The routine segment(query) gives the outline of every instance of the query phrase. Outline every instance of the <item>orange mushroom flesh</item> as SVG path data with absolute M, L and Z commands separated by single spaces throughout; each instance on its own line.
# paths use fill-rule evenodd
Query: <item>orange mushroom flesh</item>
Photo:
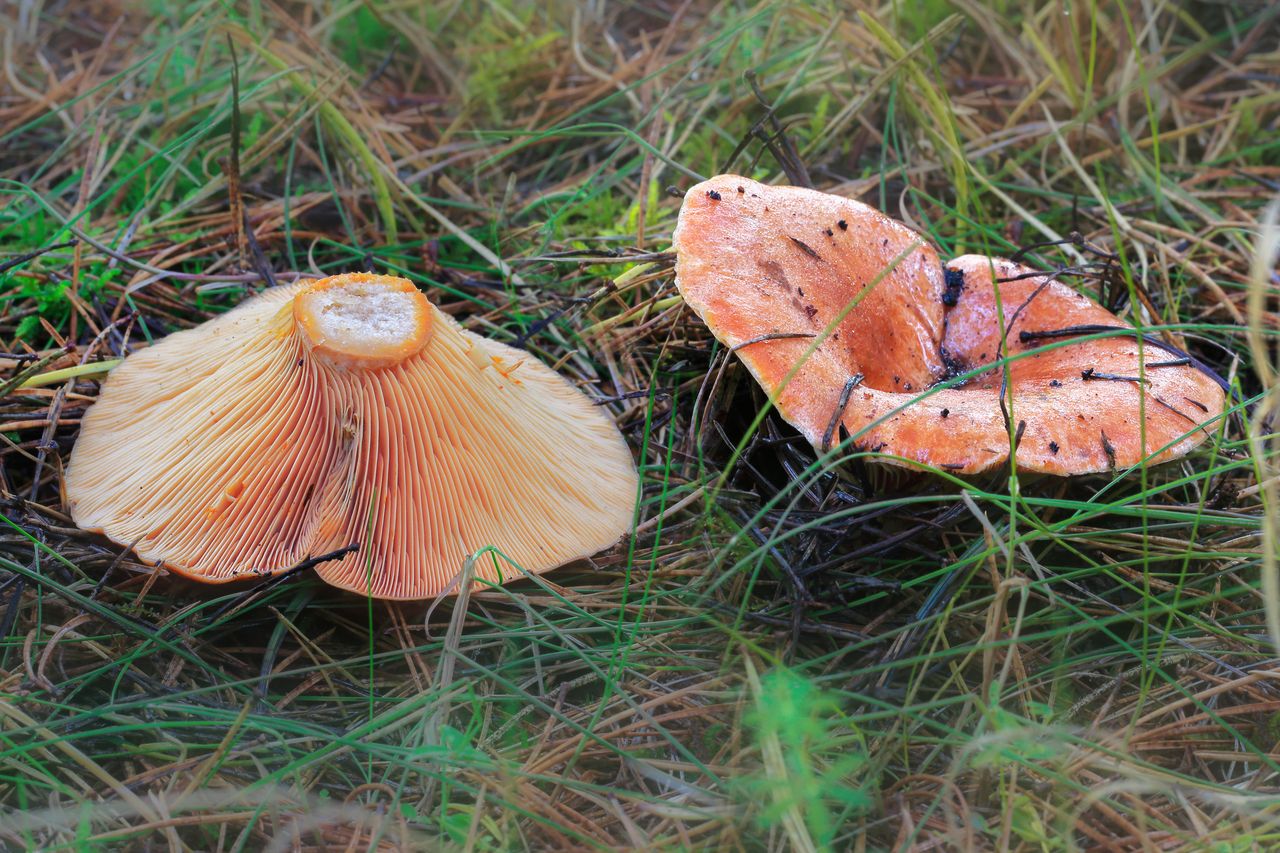
M 684 299 L 720 341 L 731 347 L 774 400 L 779 412 L 820 451 L 837 444 L 844 433 L 891 464 L 932 466 L 960 474 L 975 474 L 1007 463 L 1012 446 L 1022 471 L 1068 475 L 1167 461 L 1187 453 L 1209 436 L 1209 423 L 1223 412 L 1226 395 L 1213 377 L 1146 340 L 1112 314 L 1065 285 L 1008 261 L 965 255 L 944 266 L 919 235 L 864 204 L 808 189 L 766 186 L 735 175 L 721 175 L 687 192 L 673 240 L 677 253 L 676 282 Z M 1061 330 L 1116 328 L 1115 337 L 1084 339 Z M 979 373 L 961 385 L 933 386 L 971 370 Z M 1002 337 L 996 292 L 1007 331 Z
M 330 277 L 314 283 L 293 300 L 293 321 L 312 356 L 326 360 L 335 366 L 353 368 L 391 367 L 418 353 L 426 345 L 431 325 L 431 305 L 409 280 L 392 277 L 353 274 Z
M 84 422 L 65 480 L 72 515 L 80 526 L 133 546 L 140 558 L 205 582 L 221 582 L 276 572 L 356 543 L 360 550 L 319 566 L 317 572 L 334 586 L 384 599 L 421 599 L 456 590 L 465 559 L 489 545 L 501 552 L 475 561 L 476 577 L 499 583 L 526 571 L 541 572 L 610 547 L 630 528 L 638 478 L 629 449 L 612 420 L 571 385 L 528 353 L 468 332 L 434 306 L 407 280 L 383 276 L 347 275 L 268 290 L 221 317 L 130 356 L 109 378 Z

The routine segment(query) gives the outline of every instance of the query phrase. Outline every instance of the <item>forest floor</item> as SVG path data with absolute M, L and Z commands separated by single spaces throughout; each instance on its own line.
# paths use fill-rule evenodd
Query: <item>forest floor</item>
M 1278 599 L 1277 278 L 1263 242 L 1265 210 L 1280 188 L 1280 8 L 1274 4 L 960 0 L 914 4 L 644 2 L 81 3 L 49 0 L 0 9 L 0 757 L 0 846 L 48 850 L 473 849 L 1260 850 L 1280 848 L 1280 672 L 1275 651 Z M 522 346 L 566 375 L 616 418 L 639 462 L 644 487 L 636 535 L 588 562 L 437 606 L 368 602 L 299 572 L 276 584 L 208 588 L 146 568 L 119 545 L 75 529 L 66 511 L 63 468 L 109 360 L 222 312 L 271 281 L 363 269 L 408 276 L 467 328 Z M 1062 279 L 1185 348 L 1234 384 L 1231 408 L 1202 447 L 1174 464 L 1081 477 L 890 475 L 865 450 L 827 467 L 776 413 L 756 420 L 767 399 L 675 292 L 670 239 L 684 189 L 721 171 L 813 186 L 865 201 L 924 233 L 945 259 L 968 251 L 1005 256 L 1076 233 L 1116 256 L 1106 275 Z M 1075 260 L 1072 244 L 1032 249 L 1028 262 L 1054 270 Z

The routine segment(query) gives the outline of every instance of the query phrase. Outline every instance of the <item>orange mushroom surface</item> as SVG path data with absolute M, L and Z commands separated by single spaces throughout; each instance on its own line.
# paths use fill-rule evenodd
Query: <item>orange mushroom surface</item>
M 615 543 L 631 526 L 638 478 L 630 451 L 612 420 L 559 375 L 525 352 L 465 331 L 404 279 L 355 273 L 270 289 L 217 318 L 132 355 L 110 375 L 84 421 L 66 476 L 69 505 L 76 524 L 133 547 L 140 557 L 202 581 L 219 582 L 279 571 L 356 543 L 360 549 L 316 568 L 326 582 L 384 599 L 423 599 L 454 590 L 465 559 L 489 545 L 504 554 L 475 561 L 476 576 L 497 583 L 520 575 L 510 562 L 536 573 L 597 552 Z
M 890 464 L 931 466 L 970 475 L 1007 463 L 1013 447 L 1020 470 L 1061 475 L 1090 473 L 1177 458 L 1204 441 L 1227 399 L 1217 380 L 1180 353 L 1163 347 L 1069 287 L 1013 262 L 966 255 L 943 265 L 921 236 L 864 204 L 813 190 L 763 185 L 739 176 L 721 175 L 691 188 L 685 196 L 673 240 L 677 254 L 676 283 L 684 299 L 720 341 L 731 347 L 774 400 L 779 412 L 820 451 L 839 443 L 843 432 Z M 976 374 L 960 384 L 950 380 L 967 373 Z

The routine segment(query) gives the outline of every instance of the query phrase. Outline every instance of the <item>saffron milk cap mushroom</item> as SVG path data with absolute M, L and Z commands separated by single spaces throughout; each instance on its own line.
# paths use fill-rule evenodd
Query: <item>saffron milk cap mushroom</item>
M 735 175 L 721 175 L 694 187 L 685 195 L 673 241 L 677 254 L 676 283 L 684 299 L 720 341 L 731 347 L 773 399 L 780 413 L 821 452 L 839 441 L 842 430 L 889 464 L 930 466 L 973 475 L 1007 462 L 1014 444 L 1019 470 L 1060 475 L 1082 474 L 1173 459 L 1190 451 L 1210 434 L 1206 424 L 1222 414 L 1226 399 L 1218 380 L 1183 353 L 1144 335 L 1069 287 L 1013 262 L 970 255 L 943 265 L 921 236 L 872 208 L 849 199 L 804 188 L 767 186 Z M 933 387 L 969 371 L 977 374 L 963 384 Z
M 76 524 L 133 547 L 141 559 L 209 583 L 273 573 L 355 543 L 359 550 L 318 566 L 320 577 L 338 587 L 384 599 L 424 599 L 455 590 L 465 559 L 489 545 L 501 552 L 475 561 L 476 577 L 499 583 L 520 575 L 507 559 L 530 572 L 541 572 L 610 547 L 631 527 L 638 477 L 630 451 L 611 418 L 533 355 L 466 331 L 405 279 L 353 273 L 266 290 L 224 315 L 131 355 L 111 373 L 86 417 L 66 475 L 68 501 Z

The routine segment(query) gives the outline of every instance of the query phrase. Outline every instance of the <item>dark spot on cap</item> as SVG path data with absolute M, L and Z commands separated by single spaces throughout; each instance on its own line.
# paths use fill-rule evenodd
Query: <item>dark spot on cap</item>
M 842 219 L 837 222 L 837 226 L 840 230 L 845 231 L 848 227 L 848 223 Z
M 834 232 L 830 228 L 826 228 L 828 229 L 825 229 L 824 233 L 829 237 L 833 236 Z
M 711 199 L 717 201 L 721 200 L 721 194 L 715 190 L 709 190 L 706 192 L 706 196 Z
M 737 187 L 737 192 L 740 194 L 744 193 L 745 191 L 744 187 L 740 186 Z
M 1060 449 L 1058 444 L 1054 441 L 1050 441 L 1048 444 L 1048 448 L 1052 454 L 1057 455 Z
M 792 288 L 785 271 L 783 267 L 775 261 L 766 261 L 758 264 L 761 271 L 775 284 L 781 289 L 786 292 L 790 292 Z
M 1052 379 L 1049 383 L 1051 387 L 1062 387 L 1062 382 L 1056 379 Z
M 956 305 L 965 286 L 964 274 L 962 270 L 944 267 L 944 277 L 945 289 L 942 298 L 942 302 L 945 306 L 952 307 Z
M 949 416 L 950 413 L 948 408 L 943 408 L 940 413 L 941 417 L 945 419 Z

